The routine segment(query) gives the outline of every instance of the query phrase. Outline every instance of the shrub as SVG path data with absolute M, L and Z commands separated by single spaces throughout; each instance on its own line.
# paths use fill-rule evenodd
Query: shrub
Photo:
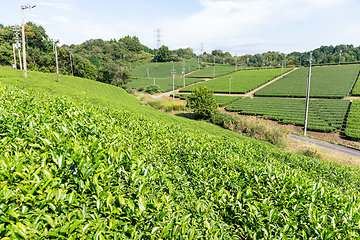
M 272 126 L 259 122 L 253 120 L 249 120 L 232 115 L 224 113 L 217 113 L 211 117 L 210 121 L 214 124 L 222 127 L 229 130 L 239 132 L 246 136 L 253 138 L 271 143 L 277 146 L 282 148 L 287 146 L 287 142 L 286 137 L 288 133 L 286 129 L 278 127 Z
M 147 86 L 145 90 L 145 92 L 146 92 L 152 95 L 152 94 L 157 93 L 159 92 L 160 88 L 158 85 L 150 85 L 152 86 Z
M 206 87 L 200 87 L 202 88 L 197 88 L 193 90 L 191 94 L 187 99 L 187 106 L 189 107 L 197 114 L 202 118 L 208 118 L 212 116 L 217 112 L 218 112 L 218 105 L 215 100 L 215 98 L 212 91 Z

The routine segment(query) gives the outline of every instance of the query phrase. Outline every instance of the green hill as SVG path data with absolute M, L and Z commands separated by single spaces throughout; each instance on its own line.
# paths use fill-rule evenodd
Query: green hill
M 359 238 L 359 207 L 360 169 L 284 152 L 268 144 L 246 138 L 226 130 L 203 123 L 168 115 L 147 107 L 142 107 L 137 99 L 126 94 L 122 89 L 90 80 L 62 76 L 58 84 L 55 75 L 30 72 L 27 79 L 22 79 L 21 72 L 0 66 L 0 237 L 4 239 L 234 239 L 276 239 L 283 238 L 306 239 L 340 239 Z

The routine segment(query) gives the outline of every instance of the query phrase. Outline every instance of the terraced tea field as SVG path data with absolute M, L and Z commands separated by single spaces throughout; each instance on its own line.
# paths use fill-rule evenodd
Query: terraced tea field
M 348 115 L 346 124 L 345 135 L 351 138 L 356 140 L 360 140 L 360 100 L 353 100 L 352 105 L 351 103 L 350 111 Z
M 235 72 L 231 74 L 232 77 L 231 82 L 231 93 L 236 94 L 246 93 L 270 81 L 276 77 L 280 76 L 282 72 L 281 67 L 276 69 L 267 69 L 253 70 L 241 71 Z M 217 93 L 229 93 L 229 82 L 230 74 L 225 76 L 214 79 L 198 84 L 186 87 L 180 90 L 180 92 L 191 92 L 194 88 L 206 86 L 214 92 Z M 292 69 L 291 68 L 284 68 L 284 74 Z
M 227 106 L 225 110 L 232 111 L 236 111 L 241 114 L 252 115 L 259 115 L 269 119 L 279 121 L 287 124 L 291 124 L 303 126 L 305 117 L 305 106 L 306 104 L 304 99 L 270 98 L 260 97 L 262 98 L 244 98 L 236 101 Z M 309 130 L 328 132 L 341 128 L 350 102 L 349 100 L 325 99 L 318 99 L 314 100 L 310 100 L 309 108 L 308 127 Z
M 312 67 L 312 71 L 310 93 L 310 97 L 325 98 L 343 98 L 349 94 L 357 78 L 360 69 L 360 65 L 343 65 L 341 66 Z M 301 68 L 284 77 L 256 92 L 254 96 L 277 97 L 305 97 L 306 93 L 307 77 L 309 69 L 307 68 Z
M 0 67 L 0 190 L 0 238 L 5 239 L 207 239 L 355 239 L 359 238 L 360 204 L 360 169 L 281 151 L 274 146 L 242 137 L 235 137 L 234 133 L 216 128 L 212 125 L 168 115 L 140 105 L 136 98 L 129 96 L 120 88 L 84 79 L 79 80 L 83 85 L 71 85 L 79 78 L 73 78 L 57 83 L 55 74 L 28 73 L 28 79 L 20 79 L 22 73 L 13 71 L 8 74 Z M 94 105 L 86 100 L 80 101 L 71 99 L 77 95 L 84 95 L 90 88 L 89 97 L 92 101 L 110 99 L 109 92 L 116 95 L 115 101 Z M 100 87 L 110 90 L 101 93 L 97 91 Z
M 188 77 L 193 78 L 213 78 L 214 76 L 214 69 L 213 65 L 208 67 L 201 70 L 188 75 Z M 234 66 L 222 65 L 216 65 L 215 70 L 215 77 L 222 76 L 236 71 Z

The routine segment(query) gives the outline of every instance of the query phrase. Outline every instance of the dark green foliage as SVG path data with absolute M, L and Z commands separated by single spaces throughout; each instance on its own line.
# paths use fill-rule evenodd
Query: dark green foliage
M 157 50 L 154 57 L 154 63 L 155 61 L 162 62 L 167 62 L 171 60 L 172 60 L 172 53 L 168 48 L 168 47 L 163 45 L 158 49 Z
M 200 87 L 193 90 L 190 96 L 188 96 L 186 100 L 187 102 L 187 107 L 189 107 L 197 114 L 202 118 L 208 118 L 215 114 L 218 110 L 218 106 L 216 102 L 214 97 L 213 92 L 206 87 Z
M 158 93 L 160 91 L 160 87 L 157 85 L 153 86 L 155 85 L 150 85 L 152 86 L 147 86 L 145 90 L 145 92 L 149 93 L 150 94 Z
M 256 115 L 260 115 L 272 120 L 280 121 L 287 124 L 293 124 L 303 126 L 305 117 L 305 99 L 267 98 L 243 98 L 232 103 L 226 107 L 227 110 L 232 111 L 237 111 L 241 114 Z M 327 132 L 333 131 L 341 128 L 350 102 L 349 100 L 323 99 L 317 99 L 315 100 L 310 100 L 309 107 L 308 129 L 316 131 Z
M 353 101 L 351 104 L 350 111 L 347 118 L 346 124 L 345 135 L 355 140 L 360 140 L 360 100 L 353 100 Z

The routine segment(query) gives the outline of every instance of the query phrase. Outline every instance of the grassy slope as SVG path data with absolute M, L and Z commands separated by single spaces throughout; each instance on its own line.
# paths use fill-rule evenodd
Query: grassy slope
M 27 80 L 24 78 L 22 72 L 5 67 L 0 67 L 0 81 L 11 84 L 24 89 L 32 89 L 43 92 L 60 95 L 65 95 L 79 101 L 89 101 L 94 104 L 104 106 L 109 106 L 117 108 L 121 108 L 136 112 L 141 113 L 154 120 L 159 120 L 170 121 L 185 127 L 192 129 L 194 128 L 203 130 L 211 134 L 218 135 L 235 139 L 244 139 L 245 137 L 219 127 L 167 114 L 148 107 L 143 107 L 137 98 L 128 94 L 123 90 L 117 87 L 111 85 L 85 79 L 81 78 L 61 75 L 59 84 L 56 81 L 56 74 L 47 74 L 39 72 L 35 72 L 29 71 Z

